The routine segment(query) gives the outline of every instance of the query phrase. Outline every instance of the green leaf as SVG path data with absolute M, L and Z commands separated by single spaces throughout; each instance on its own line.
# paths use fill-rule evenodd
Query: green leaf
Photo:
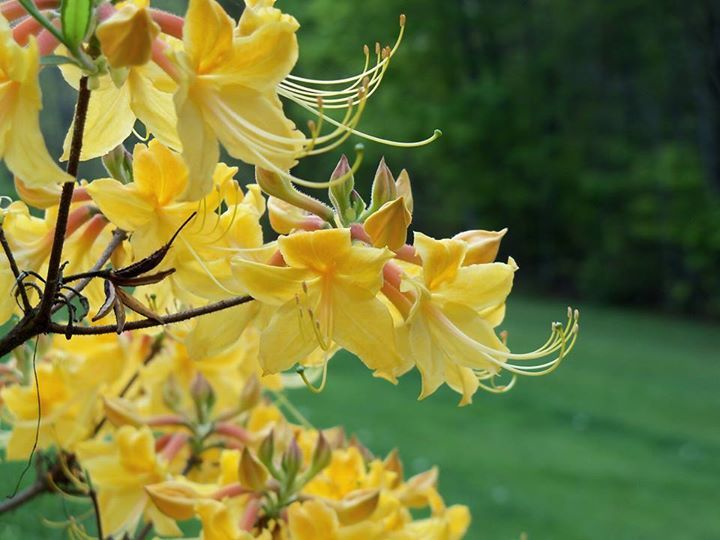
M 63 33 L 67 41 L 71 45 L 73 49 L 77 49 L 83 41 L 88 30 L 92 13 L 92 0 L 63 0 L 61 4 L 61 20 Z

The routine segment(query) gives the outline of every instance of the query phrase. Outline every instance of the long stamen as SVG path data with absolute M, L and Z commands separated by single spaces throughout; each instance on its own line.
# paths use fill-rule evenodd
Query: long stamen
M 516 354 L 492 348 L 478 342 L 468 336 L 458 328 L 439 310 L 435 309 L 434 314 L 439 322 L 462 342 L 469 346 L 479 353 L 481 357 L 497 367 L 518 375 L 537 376 L 544 375 L 554 371 L 574 346 L 579 328 L 578 321 L 580 312 L 570 310 L 567 324 L 553 323 L 551 338 L 543 346 L 530 353 Z M 555 359 L 544 364 L 528 366 L 511 364 L 502 359 L 534 360 L 552 354 L 559 350 L 559 354 Z M 484 369 L 474 369 L 484 375 L 488 371 Z

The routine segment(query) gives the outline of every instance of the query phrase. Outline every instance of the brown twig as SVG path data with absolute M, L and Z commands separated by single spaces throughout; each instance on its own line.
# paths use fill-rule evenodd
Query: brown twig
M 62 189 L 51 251 L 49 260 L 44 293 L 40 303 L 36 317 L 41 323 L 50 318 L 55 296 L 60 283 L 60 267 L 68 219 L 75 183 L 75 181 L 64 183 Z M 88 85 L 88 79 L 85 75 L 80 80 L 79 90 L 74 119 L 74 128 L 66 171 L 73 179 L 77 177 L 83 141 L 83 137 L 90 97 L 90 91 Z
M 0 502 L 0 514 L 14 510 L 42 494 L 50 491 L 49 484 L 45 475 L 40 475 L 36 478 L 35 482 L 23 490 L 17 493 L 14 497 L 8 498 Z
M 16 280 L 16 283 L 19 288 L 20 293 L 23 304 L 24 312 L 28 313 L 32 308 L 24 286 L 20 281 L 21 276 L 20 271 L 4 232 L 2 225 L 0 223 L 0 243 L 5 253 L 11 270 Z
M 46 279 L 45 287 L 38 307 L 30 309 L 10 331 L 0 339 L 0 358 L 36 335 L 46 332 L 51 322 L 51 313 L 60 280 L 60 266 L 70 208 L 74 187 L 74 182 L 66 182 L 63 186 L 59 204 L 56 223 Z M 79 91 L 75 110 L 74 127 L 70 154 L 66 171 L 73 177 L 77 177 L 81 152 L 84 129 L 90 97 L 87 77 L 81 77 Z
M 223 310 L 243 304 L 253 300 L 253 297 L 247 296 L 241 296 L 228 299 L 209 304 L 203 307 L 185 310 L 172 314 L 164 316 L 158 316 L 156 320 L 152 319 L 145 319 L 137 321 L 132 321 L 125 324 L 124 330 L 127 331 L 152 327 L 179 322 Z M 70 331 L 70 336 L 79 335 L 97 335 L 117 332 L 117 325 L 108 325 L 81 327 L 73 327 Z M 53 333 L 68 334 L 67 326 L 50 322 L 47 332 Z
M 112 238 L 96 262 L 89 271 L 69 276 L 63 279 L 63 283 L 68 283 L 73 281 L 80 280 L 80 283 L 71 291 L 66 295 L 67 299 L 72 300 L 76 295 L 74 291 L 81 292 L 100 271 L 110 258 L 115 250 L 127 237 L 127 233 L 120 229 L 116 229 L 113 233 Z M 55 313 L 65 305 L 64 303 L 56 303 L 53 307 L 51 313 Z
M 96 521 L 97 535 L 100 540 L 104 540 L 100 511 L 97 497 L 97 493 L 91 485 L 88 495 L 91 500 L 93 507 Z

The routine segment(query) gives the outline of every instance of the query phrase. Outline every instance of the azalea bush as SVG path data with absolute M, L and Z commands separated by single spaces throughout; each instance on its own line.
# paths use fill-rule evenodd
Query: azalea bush
M 0 4 L 0 154 L 13 174 L 19 199 L 4 201 L 0 217 L 0 279 L 6 294 L 0 298 L 0 323 L 6 323 L 0 342 L 0 398 L 5 458 L 34 464 L 35 481 L 0 504 L 0 513 L 11 511 L 45 493 L 85 501 L 90 512 L 70 518 L 66 524 L 71 537 L 134 538 L 182 536 L 182 523 L 195 520 L 203 539 L 453 539 L 463 537 L 471 520 L 466 506 L 447 506 L 437 490 L 437 468 L 406 479 L 398 452 L 379 458 L 341 427 L 315 428 L 293 406 L 287 394 L 295 386 L 318 394 L 329 382 L 329 362 L 341 348 L 355 354 L 375 376 L 393 383 L 415 367 L 421 374 L 420 399 L 430 396 L 444 383 L 459 394 L 459 405 L 469 405 L 478 389 L 498 393 L 510 390 L 519 376 L 539 376 L 553 371 L 572 348 L 578 333 L 578 312 L 569 309 L 566 322 L 552 324 L 547 342 L 529 353 L 510 352 L 507 334 L 498 331 L 518 265 L 495 260 L 505 231 L 470 230 L 444 240 L 409 231 L 414 209 L 410 173 L 378 164 L 369 194 L 356 191 L 354 182 L 364 154 L 361 144 L 323 178 L 302 178 L 291 172 L 300 159 L 335 150 L 350 137 L 408 148 L 433 143 L 439 131 L 418 142 L 393 142 L 357 129 L 364 110 L 380 85 L 406 30 L 403 15 L 395 44 L 365 49 L 365 66 L 359 73 L 331 81 L 290 74 L 298 58 L 298 21 L 274 6 L 274 0 L 248 0 L 239 21 L 233 20 L 215 0 L 191 0 L 185 17 L 151 8 L 146 1 L 9 0 Z M 77 93 L 76 111 L 64 143 L 64 170 L 47 149 L 39 121 L 41 69 L 57 69 Z M 238 169 L 219 161 L 221 146 L 231 156 L 256 168 L 253 181 L 237 177 Z M 100 159 L 106 176 L 87 180 L 78 174 L 80 162 Z M 289 120 L 283 107 L 290 102 L 313 116 L 303 130 Z M 130 151 L 124 146 L 141 122 L 147 137 Z M 266 215 L 275 234 L 269 239 L 261 226 Z M 329 203 L 310 195 L 311 190 L 325 190 Z

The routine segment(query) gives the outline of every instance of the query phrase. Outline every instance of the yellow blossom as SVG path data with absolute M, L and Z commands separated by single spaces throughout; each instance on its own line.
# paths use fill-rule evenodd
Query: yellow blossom
M 167 478 L 167 464 L 163 457 L 156 454 L 154 438 L 149 428 L 143 427 L 139 429 L 129 426 L 123 426 L 116 432 L 112 442 L 98 441 L 90 441 L 79 446 L 77 454 L 83 467 L 87 470 L 98 493 L 98 501 L 104 532 L 109 535 L 120 536 L 127 532 L 132 533 L 144 515 L 153 522 L 156 531 L 160 534 L 177 535 L 180 531 L 172 520 L 161 513 L 151 503 L 144 486 L 161 482 Z
M 375 374 L 393 380 L 407 369 L 396 353 L 392 318 L 385 306 L 377 297 L 382 281 L 382 268 L 392 256 L 390 251 L 352 244 L 348 228 L 309 232 L 300 232 L 278 239 L 278 247 L 287 266 L 281 267 L 239 259 L 234 260 L 233 270 L 240 284 L 257 300 L 278 307 L 262 333 L 260 346 L 261 362 L 266 372 L 275 373 L 287 369 L 306 357 L 319 345 L 329 351 L 333 342 L 357 355 Z
M 0 158 L 4 159 L 9 169 L 29 186 L 43 186 L 74 180 L 60 169 L 47 150 L 39 124 L 39 112 L 42 108 L 40 87 L 38 78 L 40 66 L 37 43 L 32 38 L 26 47 L 22 47 L 14 41 L 12 31 L 7 21 L 0 14 Z
M 218 139 L 231 155 L 247 163 L 287 170 L 295 164 L 295 157 L 299 150 L 301 135 L 284 115 L 276 88 L 293 67 L 297 59 L 296 20 L 271 6 L 272 2 L 249 2 L 237 26 L 215 0 L 190 0 L 183 33 L 184 52 L 179 54 L 179 88 L 175 96 L 179 135 L 192 180 L 183 197 L 195 201 L 210 192 L 212 172 L 219 155 Z
M 505 369 L 513 374 L 540 375 L 554 368 L 572 346 L 577 329 L 576 315 L 571 313 L 567 325 L 554 324 L 550 340 L 538 350 L 525 354 L 511 353 L 495 333 L 494 328 L 502 321 L 505 300 L 512 287 L 513 275 L 517 267 L 511 258 L 508 263 L 471 264 L 463 266 L 469 245 L 463 240 L 437 240 L 415 232 L 415 248 L 422 261 L 422 275 L 415 277 L 406 276 L 401 289 L 413 298 L 413 304 L 400 331 L 403 354 L 415 362 L 422 375 L 421 399 L 431 394 L 444 382 L 462 395 L 461 405 L 471 403 L 472 396 L 480 385 L 491 391 L 504 391 L 510 386 L 494 386 L 493 379 Z M 537 359 L 555 353 L 560 353 L 556 359 L 541 365 L 523 365 L 522 361 Z M 492 381 L 490 386 L 482 384 L 486 380 Z M 507 360 L 521 360 L 519 365 Z

